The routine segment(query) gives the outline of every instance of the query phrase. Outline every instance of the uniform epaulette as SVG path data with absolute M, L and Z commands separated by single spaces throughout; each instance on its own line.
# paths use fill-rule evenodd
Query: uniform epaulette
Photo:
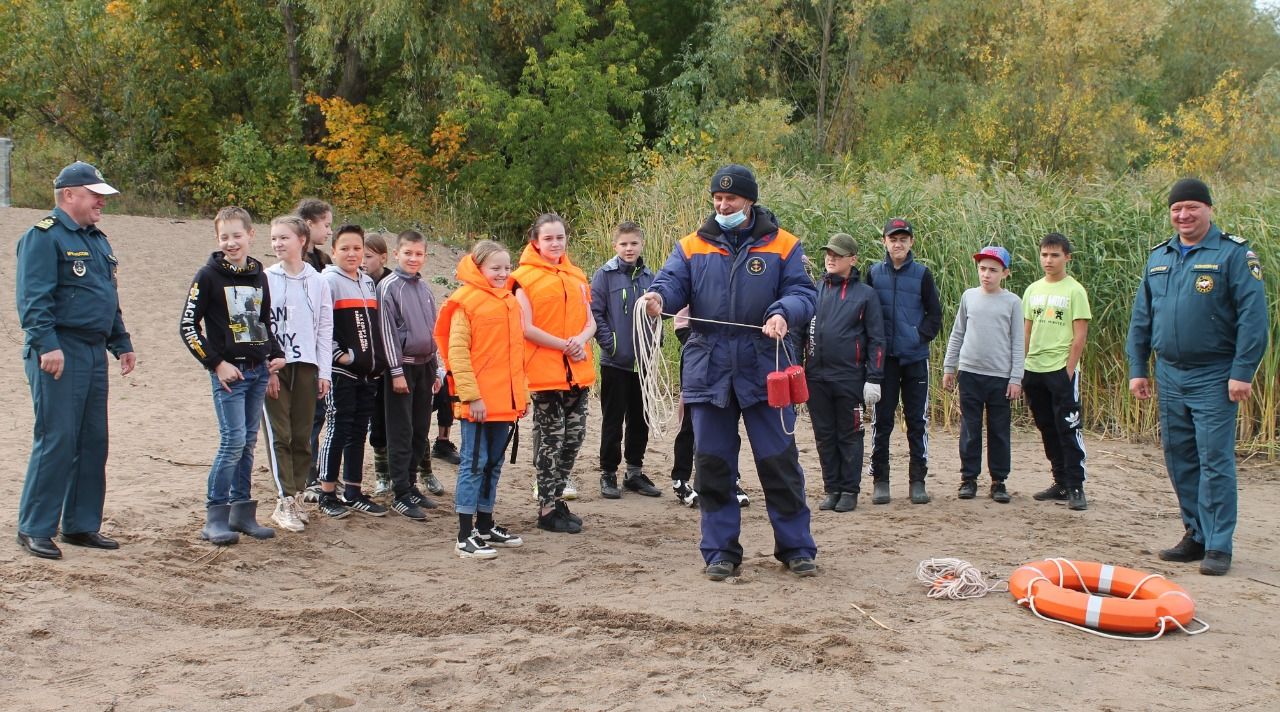
M 34 228 L 42 231 L 46 231 L 56 224 L 57 220 L 55 216 L 51 215 L 44 218 L 35 224 Z
M 1246 244 L 1247 239 L 1239 236 L 1226 233 L 1222 233 L 1222 237 L 1226 239 L 1230 240 L 1238 244 Z
M 1167 245 L 1171 242 L 1171 239 L 1167 239 L 1159 243 L 1150 248 L 1151 252 Z

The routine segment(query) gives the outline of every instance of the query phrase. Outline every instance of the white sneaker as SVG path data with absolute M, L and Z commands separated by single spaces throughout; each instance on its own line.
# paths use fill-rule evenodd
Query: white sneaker
M 291 498 L 287 498 L 291 505 L 295 517 L 305 525 L 310 523 L 309 515 L 306 506 L 304 506 L 304 495 L 300 493 Z
M 371 494 L 375 496 L 387 494 L 392 491 L 390 480 L 379 477 L 376 482 Z
M 305 525 L 294 514 L 292 502 L 292 497 L 283 497 L 278 500 L 274 512 L 269 519 L 283 529 L 294 532 L 300 532 L 305 529 Z
M 483 540 L 478 532 L 473 529 L 472 534 L 465 541 L 456 543 L 456 552 L 459 557 L 464 558 L 471 558 L 489 559 L 497 557 L 497 551 L 491 547 Z
M 566 500 L 576 500 L 578 497 L 578 491 L 576 485 L 576 481 L 574 477 L 570 476 L 566 480 L 562 494 L 562 498 Z

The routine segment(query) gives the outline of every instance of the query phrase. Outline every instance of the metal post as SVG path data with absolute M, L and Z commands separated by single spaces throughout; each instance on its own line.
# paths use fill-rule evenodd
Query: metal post
M 10 138 L 0 137 L 0 208 L 11 207 L 11 164 L 10 159 L 13 147 L 13 142 Z

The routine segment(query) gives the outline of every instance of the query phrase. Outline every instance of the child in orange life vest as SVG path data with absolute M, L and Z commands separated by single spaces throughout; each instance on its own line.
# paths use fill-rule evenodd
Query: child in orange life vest
M 525 341 L 525 364 L 533 410 L 534 432 L 534 464 L 537 476 L 539 506 L 538 528 L 559 533 L 580 533 L 582 520 L 571 513 L 564 499 L 577 498 L 569 478 L 585 435 L 589 389 L 596 379 L 590 342 L 597 328 L 590 309 L 591 295 L 586 276 L 567 256 L 567 229 L 563 218 L 553 212 L 538 216 L 528 233 L 529 242 L 520 258 L 520 265 L 510 276 L 521 308 Z
M 459 519 L 456 552 L 462 558 L 493 558 L 496 554 L 494 547 L 518 547 L 522 540 L 494 522 L 493 512 L 504 455 L 517 420 L 525 413 L 528 393 L 524 365 L 525 342 L 520 305 L 507 284 L 512 268 L 510 255 L 502 245 L 490 240 L 482 240 L 461 260 L 456 274 L 462 286 L 448 298 L 436 323 L 435 338 L 448 370 L 450 391 L 457 396 L 453 414 L 461 421 L 461 449 L 454 505 Z

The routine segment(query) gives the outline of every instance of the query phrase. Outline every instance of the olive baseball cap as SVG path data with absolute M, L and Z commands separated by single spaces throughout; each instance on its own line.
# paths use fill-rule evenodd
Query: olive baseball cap
M 84 187 L 93 192 L 100 195 L 116 195 L 119 191 L 107 184 L 101 172 L 94 166 L 85 162 L 77 161 L 63 168 L 55 180 L 54 185 L 55 189 L 71 187 Z
M 858 254 L 858 247 L 856 241 L 851 235 L 844 233 L 836 233 L 831 236 L 828 242 L 823 249 L 831 252 L 840 257 L 845 257 Z

